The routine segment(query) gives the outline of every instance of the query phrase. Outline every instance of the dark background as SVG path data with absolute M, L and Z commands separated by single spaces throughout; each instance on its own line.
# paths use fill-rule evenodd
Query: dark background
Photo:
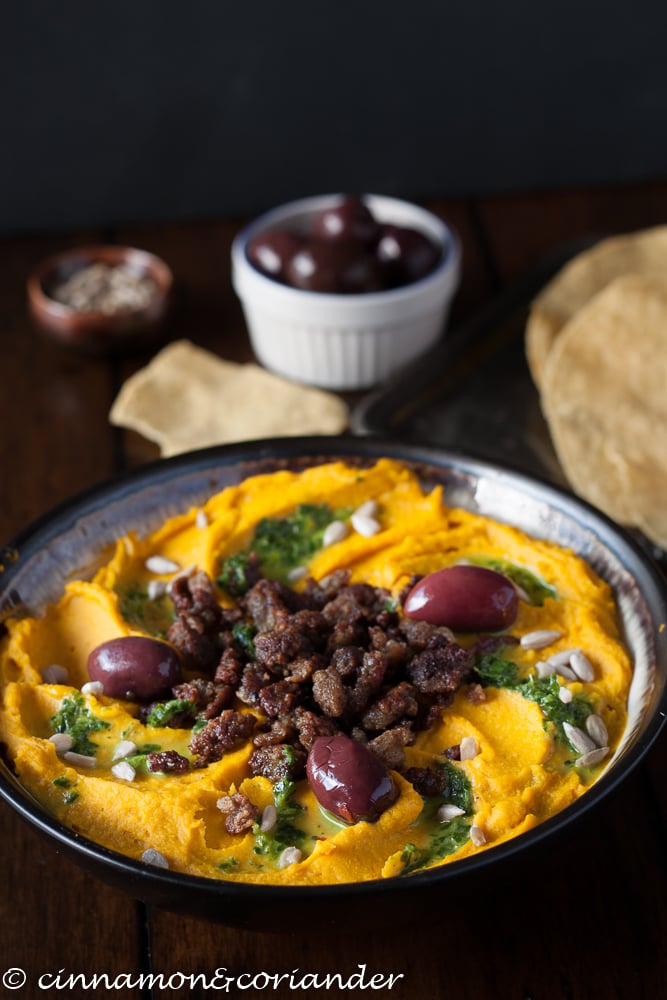
M 662 0 L 605 3 L 585 0 L 408 0 L 240 2 L 225 0 L 88 0 L 6 0 L 0 14 L 0 232 L 250 214 L 292 197 L 337 190 L 372 191 L 420 199 L 656 179 L 667 176 L 667 4 Z

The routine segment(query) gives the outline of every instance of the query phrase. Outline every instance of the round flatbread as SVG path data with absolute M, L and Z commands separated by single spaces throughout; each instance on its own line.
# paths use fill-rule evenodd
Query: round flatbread
M 667 447 L 667 282 L 631 274 L 613 281 L 587 304 L 562 329 L 547 359 L 542 390 L 542 405 L 562 467 L 574 490 L 620 523 L 641 528 L 655 543 L 667 548 Z
M 338 434 L 347 427 L 348 411 L 346 403 L 333 393 L 292 382 L 251 363 L 243 364 L 226 361 L 184 339 L 167 345 L 146 367 L 133 374 L 122 386 L 110 412 L 110 423 L 135 430 L 158 444 L 164 457 L 218 444 L 269 437 Z
M 615 278 L 628 274 L 662 277 L 667 275 L 667 226 L 660 226 L 626 235 L 607 238 L 574 258 L 545 287 L 533 302 L 526 327 L 526 354 L 532 376 L 538 388 L 542 388 L 547 359 L 562 329 L 582 307 Z

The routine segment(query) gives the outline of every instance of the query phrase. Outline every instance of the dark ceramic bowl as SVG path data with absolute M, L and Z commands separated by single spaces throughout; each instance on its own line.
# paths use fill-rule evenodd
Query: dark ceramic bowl
M 300 468 L 335 457 L 366 465 L 383 455 L 414 464 L 426 483 L 443 483 L 446 502 L 485 514 L 576 550 L 612 586 L 620 609 L 625 638 L 635 662 L 627 731 L 606 772 L 580 800 L 537 828 L 479 855 L 407 877 L 353 884 L 312 887 L 254 886 L 189 876 L 153 868 L 99 846 L 61 825 L 20 785 L 7 765 L 0 765 L 0 796 L 74 861 L 98 877 L 148 903 L 242 928 L 308 930 L 381 924 L 383 919 L 410 923 L 466 894 L 481 882 L 483 888 L 516 877 L 517 864 L 524 863 L 541 847 L 553 847 L 559 836 L 575 827 L 634 769 L 658 736 L 667 716 L 667 633 L 659 628 L 667 619 L 667 602 L 663 581 L 646 554 L 610 521 L 570 495 L 510 471 L 434 449 L 363 438 L 274 439 L 210 449 L 155 463 L 72 499 L 24 531 L 0 555 L 0 621 L 15 611 L 38 612 L 45 602 L 58 598 L 66 579 L 93 566 L 100 549 L 131 528 L 153 528 L 166 517 L 200 503 L 214 492 L 256 473 L 283 467 Z
M 161 339 L 172 292 L 173 278 L 170 268 L 158 257 L 140 249 L 111 245 L 80 247 L 57 254 L 41 262 L 27 279 L 28 306 L 32 320 L 39 331 L 64 346 L 85 354 L 102 356 L 127 353 L 152 346 Z M 151 279 L 154 291 L 147 302 L 138 306 L 119 308 L 111 313 L 92 308 L 83 309 L 64 304 L 56 298 L 56 289 L 82 269 L 95 264 L 103 264 L 112 267 L 122 266 L 135 277 Z

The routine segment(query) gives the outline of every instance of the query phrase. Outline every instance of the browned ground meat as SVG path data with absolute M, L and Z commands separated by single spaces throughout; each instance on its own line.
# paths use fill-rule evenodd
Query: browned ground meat
M 412 652 L 420 651 L 426 648 L 429 643 L 433 640 L 435 636 L 441 636 L 449 642 L 455 642 L 454 635 L 448 628 L 441 626 L 434 626 L 427 622 L 418 620 L 413 620 L 406 618 L 400 622 L 399 628 L 401 632 L 406 639 Z
M 264 776 L 274 783 L 279 780 L 286 777 L 297 779 L 304 776 L 305 770 L 306 755 L 304 751 L 285 744 L 276 744 L 272 746 L 258 748 L 250 755 L 249 764 L 253 774 Z
M 402 769 L 405 759 L 404 748 L 414 743 L 416 736 L 411 724 L 404 724 L 387 730 L 369 741 L 368 746 L 385 764 L 390 769 Z
M 414 687 L 406 681 L 402 681 L 385 694 L 371 705 L 362 718 L 362 723 L 365 729 L 373 731 L 382 731 L 401 719 L 414 718 L 418 712 L 418 707 L 417 693 Z
M 261 710 L 269 717 L 283 716 L 292 711 L 301 700 L 301 693 L 299 685 L 286 679 L 265 686 L 259 692 L 258 699 Z
M 472 704 L 478 705 L 486 701 L 486 693 L 481 684 L 475 683 L 468 685 L 466 691 L 466 699 Z
M 298 733 L 294 723 L 291 718 L 287 717 L 273 719 L 261 732 L 255 735 L 253 739 L 254 745 L 259 748 L 281 743 L 292 744 L 298 740 Z
M 167 637 L 171 643 L 179 649 L 185 666 L 190 670 L 209 673 L 214 669 L 219 659 L 222 647 L 222 635 L 241 617 L 239 609 L 225 610 L 218 603 L 213 583 L 204 571 L 194 571 L 189 574 L 181 574 L 173 580 L 169 591 L 177 616 L 176 621 L 169 628 Z
M 447 782 L 444 772 L 434 767 L 413 767 L 407 769 L 402 772 L 403 776 L 407 779 L 420 794 L 426 797 L 440 795 L 444 792 Z
M 188 771 L 190 767 L 190 763 L 188 759 L 174 750 L 158 751 L 149 753 L 146 758 L 147 769 L 152 772 L 179 773 L 184 773 Z
M 332 718 L 340 718 L 345 712 L 347 705 L 346 689 L 343 684 L 341 676 L 333 669 L 318 670 L 313 676 L 312 687 L 313 698 L 324 714 Z
M 199 678 L 191 680 L 175 686 L 172 690 L 174 697 L 181 700 L 191 701 L 197 708 L 203 710 L 204 718 L 213 718 L 219 715 L 223 710 L 229 706 L 234 696 L 234 686 L 221 684 Z
M 206 763 L 210 763 L 221 759 L 227 750 L 241 742 L 245 742 L 252 735 L 256 722 L 254 715 L 241 713 L 230 709 L 225 709 L 220 716 L 209 721 L 206 726 L 192 737 L 189 747 L 192 753 Z
M 238 698 L 247 705 L 257 705 L 259 702 L 259 695 L 262 689 L 269 684 L 275 681 L 275 676 L 273 676 L 266 670 L 253 663 L 249 663 L 244 668 L 239 686 L 236 691 Z
M 249 762 L 252 772 L 275 781 L 286 776 L 302 777 L 308 751 L 317 737 L 343 732 L 364 743 L 391 768 L 404 769 L 405 747 L 413 744 L 418 731 L 435 723 L 460 686 L 469 679 L 475 651 L 459 647 L 449 629 L 403 618 L 388 591 L 365 584 L 350 584 L 348 571 L 337 571 L 321 583 L 308 579 L 299 593 L 278 581 L 258 578 L 233 610 L 218 606 L 214 584 L 201 571 L 178 577 L 171 590 L 178 617 L 169 636 L 181 650 L 191 676 L 173 689 L 172 696 L 192 703 L 196 711 L 187 718 L 190 726 L 196 717 L 208 723 L 192 736 L 190 747 L 197 767 L 220 759 L 227 750 L 252 737 L 255 746 Z M 419 769 L 412 772 L 418 788 L 434 787 L 438 777 Z M 235 641 L 233 627 L 238 621 L 251 630 L 252 645 Z M 260 717 L 231 708 L 236 700 L 251 706 Z M 485 694 L 478 685 L 470 685 L 469 698 L 480 699 Z
M 221 797 L 217 802 L 218 809 L 225 815 L 225 828 L 231 834 L 238 834 L 250 829 L 260 818 L 260 811 L 249 799 L 245 794 L 237 792 L 230 795 Z
M 295 710 L 293 717 L 301 746 L 308 752 L 316 738 L 323 736 L 335 735 L 339 730 L 338 726 L 334 720 L 326 716 L 320 715 L 315 712 L 300 707 Z
M 471 669 L 472 657 L 470 651 L 459 646 L 455 643 L 436 636 L 428 643 L 426 648 L 408 663 L 407 673 L 417 690 L 423 694 L 442 694 L 455 692 Z
M 286 621 L 271 631 L 261 633 L 256 636 L 254 644 L 257 662 L 274 672 L 282 672 L 294 661 L 311 655 L 321 650 L 324 646 L 326 630 L 326 623 L 320 612 L 303 610 L 297 612 Z
M 365 711 L 370 702 L 379 691 L 386 674 L 388 665 L 384 655 L 376 650 L 372 650 L 364 653 L 361 664 L 358 670 L 355 685 L 349 690 L 348 699 L 348 711 L 354 715 L 358 715 Z
M 240 605 L 242 609 L 260 633 L 271 631 L 279 628 L 290 620 L 290 616 L 302 610 L 314 610 L 318 604 L 308 592 L 298 593 L 279 581 L 259 578 L 241 600 Z

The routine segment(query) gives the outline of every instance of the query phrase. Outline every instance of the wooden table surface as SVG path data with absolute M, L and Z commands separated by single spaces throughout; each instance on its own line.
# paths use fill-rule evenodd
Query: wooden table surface
M 145 906 L 83 873 L 1 802 L 0 807 L 0 869 L 2 873 L 0 960 L 1 997 L 96 996 L 80 977 L 73 985 L 66 977 L 107 973 L 114 996 L 158 1000 L 164 997 L 220 995 L 200 983 L 190 990 L 187 977 L 225 967 L 230 977 L 290 972 L 354 974 L 365 965 L 367 979 L 381 973 L 385 985 L 375 991 L 367 985 L 344 992 L 411 998 L 550 1000 L 667 998 L 667 745 L 663 737 L 644 762 L 581 828 L 518 877 L 513 871 L 492 880 L 468 899 L 443 899 L 421 926 L 367 927 L 363 934 L 347 932 L 344 926 L 322 933 L 291 935 L 276 914 L 276 933 L 241 931 Z M 95 241 L 129 243 L 160 253 L 175 270 L 178 293 L 170 331 L 237 361 L 252 358 L 240 309 L 230 285 L 228 250 L 242 219 L 99 231 L 23 236 L 0 241 L 0 469 L 0 540 L 4 541 L 59 501 L 118 472 L 156 458 L 156 448 L 138 436 L 109 426 L 109 408 L 124 378 L 147 361 L 147 355 L 116 363 L 83 359 L 39 338 L 31 328 L 25 305 L 25 276 L 41 257 L 65 247 Z M 651 225 L 667 221 L 667 184 L 438 202 L 430 206 L 457 227 L 464 249 L 463 279 L 453 322 L 470 315 L 564 241 Z M 263 978 L 240 978 L 223 996 L 317 996 L 329 993 L 285 984 L 273 990 Z M 150 972 L 163 975 L 163 985 L 122 986 Z M 23 969 L 27 983 L 12 990 L 19 981 L 8 969 Z

